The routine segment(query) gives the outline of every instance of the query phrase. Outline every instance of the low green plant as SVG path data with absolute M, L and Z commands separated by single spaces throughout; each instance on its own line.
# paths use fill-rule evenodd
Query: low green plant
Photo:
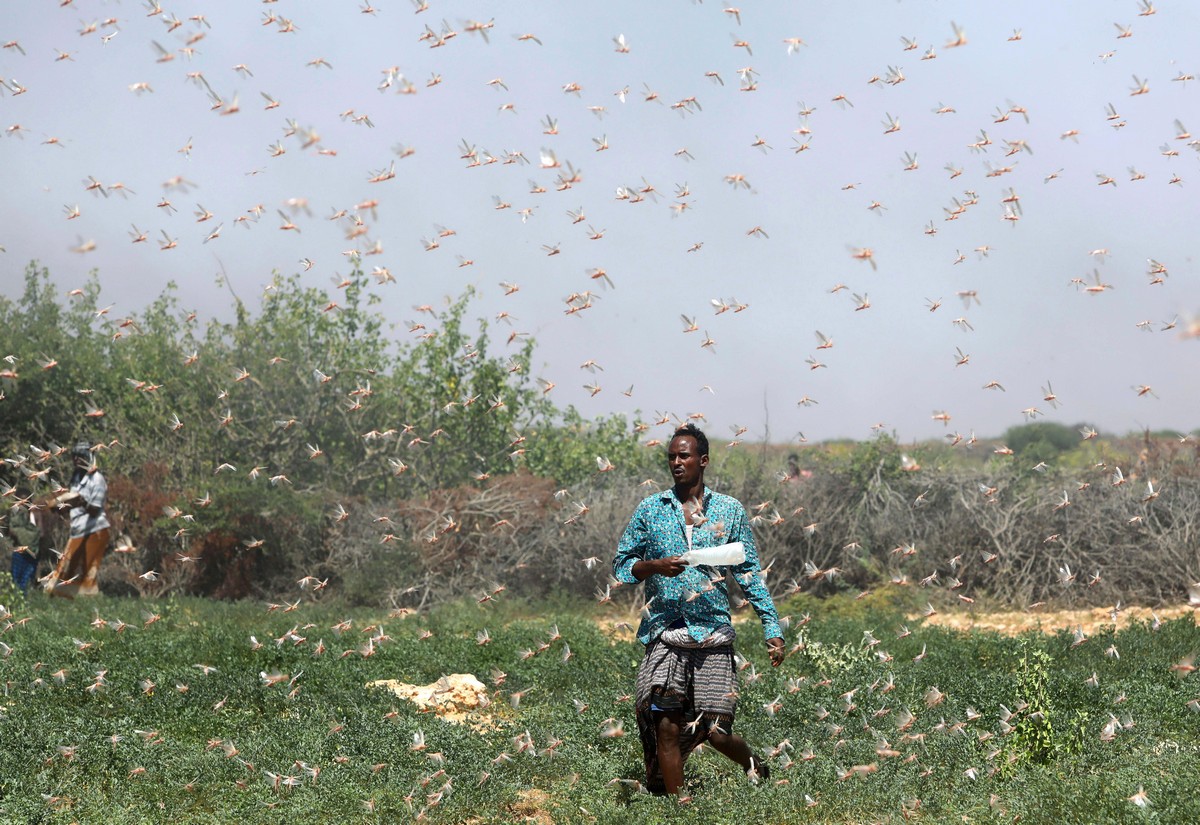
M 1032 635 L 1023 635 L 1018 641 L 1017 684 L 1020 705 L 1016 710 L 1019 716 L 1011 740 L 1011 753 L 1016 755 L 1018 761 L 1030 761 L 1041 764 L 1048 762 L 1056 753 L 1056 744 L 1053 715 L 1048 688 L 1053 660 Z

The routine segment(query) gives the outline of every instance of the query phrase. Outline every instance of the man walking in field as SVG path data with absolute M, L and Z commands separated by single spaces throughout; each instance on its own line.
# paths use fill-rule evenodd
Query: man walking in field
M 613 564 L 614 577 L 625 583 L 645 582 L 646 609 L 637 636 L 647 649 L 638 671 L 636 689 L 637 722 L 644 751 L 648 789 L 656 793 L 677 794 L 683 783 L 683 763 L 691 751 L 705 741 L 741 766 L 754 779 L 767 777 L 769 769 L 732 730 L 737 694 L 733 649 L 734 635 L 724 568 L 688 565 L 684 552 L 742 541 L 746 559 L 731 569 L 761 620 L 772 665 L 779 666 L 785 657 L 782 633 L 773 601 L 760 575 L 760 566 L 746 511 L 736 499 L 707 489 L 702 478 L 710 457 L 707 436 L 691 422 L 675 431 L 666 456 L 674 482 L 673 489 L 649 496 L 638 505 L 621 538 Z

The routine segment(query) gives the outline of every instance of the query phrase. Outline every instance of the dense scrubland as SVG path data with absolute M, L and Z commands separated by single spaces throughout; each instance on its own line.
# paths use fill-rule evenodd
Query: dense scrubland
M 1200 694 L 1191 669 L 1200 641 L 1193 619 L 1132 623 L 1120 606 L 1185 604 L 1200 573 L 1200 482 L 1195 435 L 1147 432 L 1124 437 L 1037 420 L 986 440 L 952 433 L 943 442 L 901 443 L 885 431 L 864 442 L 775 445 L 714 438 L 709 485 L 740 497 L 751 509 L 769 584 L 789 622 L 784 667 L 768 667 L 755 621 L 743 627 L 739 730 L 772 759 L 772 780 L 753 785 L 708 754 L 688 762 L 689 808 L 640 792 L 640 752 L 628 695 L 641 649 L 631 637 L 641 592 L 610 583 L 607 561 L 636 500 L 663 482 L 660 448 L 674 420 L 586 419 L 539 383 L 534 341 L 518 341 L 518 355 L 494 355 L 488 321 L 471 320 L 471 294 L 419 316 L 426 328 L 398 340 L 356 275 L 332 295 L 280 279 L 257 314 L 237 300 L 231 320 L 200 327 L 167 290 L 136 317 L 105 313 L 95 278 L 70 298 L 57 294 L 45 270 L 30 266 L 21 297 L 0 299 L 0 452 L 5 502 L 47 496 L 70 472 L 60 447 L 88 439 L 110 483 L 110 513 L 119 538 L 100 578 L 105 597 L 73 603 L 3 594 L 0 819 L 28 822 L 406 821 L 684 821 L 1085 822 L 1196 821 Z M 933 627 L 929 615 L 1040 603 L 1113 607 L 1111 625 L 1096 632 L 1006 636 Z M 376 678 L 428 683 L 459 671 L 486 683 L 490 705 L 461 726 L 364 684 Z M 65 525 L 50 521 L 43 537 L 44 570 L 64 541 Z M 801 473 L 786 477 L 791 452 Z

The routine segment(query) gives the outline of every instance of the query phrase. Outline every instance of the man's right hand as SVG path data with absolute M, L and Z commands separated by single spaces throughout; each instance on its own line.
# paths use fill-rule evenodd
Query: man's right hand
M 632 570 L 634 577 L 641 581 L 655 574 L 670 577 L 678 577 L 688 566 L 680 555 L 650 560 L 641 560 L 635 563 Z

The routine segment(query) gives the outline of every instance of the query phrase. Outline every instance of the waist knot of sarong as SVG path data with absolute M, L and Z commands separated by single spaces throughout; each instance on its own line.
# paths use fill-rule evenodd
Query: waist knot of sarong
M 686 626 L 678 627 L 671 627 L 663 631 L 659 638 L 665 644 L 672 647 L 691 649 L 710 648 L 732 645 L 736 637 L 735 629 L 730 625 L 725 625 L 717 628 L 702 640 L 696 640 L 690 633 Z

